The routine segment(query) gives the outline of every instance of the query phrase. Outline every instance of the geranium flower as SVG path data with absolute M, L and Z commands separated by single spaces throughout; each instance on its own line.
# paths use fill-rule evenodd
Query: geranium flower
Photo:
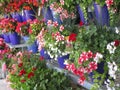
M 83 26 L 84 24 L 81 20 L 79 23 L 80 26 Z
M 34 76 L 34 73 L 32 72 L 30 72 L 27 77 L 30 79 L 30 78 Z
M 114 46 L 116 46 L 116 47 L 120 45 L 120 41 L 119 40 L 115 40 L 114 42 Z
M 26 72 L 23 68 L 21 71 L 20 69 L 19 76 L 25 75 L 23 74 L 26 74 Z
M 23 80 L 21 80 L 19 81 L 23 83 L 27 81 L 25 79 L 21 79 Z
M 69 37 L 69 41 L 71 42 L 72 40 L 72 42 L 77 40 L 76 39 L 77 34 L 73 33 L 71 33 Z

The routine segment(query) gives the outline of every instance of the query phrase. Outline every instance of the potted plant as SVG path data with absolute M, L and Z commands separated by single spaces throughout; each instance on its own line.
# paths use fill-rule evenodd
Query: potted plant
M 11 83 L 10 87 L 11 86 L 14 89 L 20 90 L 22 89 L 29 90 L 34 89 L 39 90 L 37 89 L 52 90 L 50 89 L 59 90 L 72 90 L 72 87 L 69 85 L 71 85 L 69 81 L 68 77 L 67 77 L 62 73 L 54 71 L 56 70 L 48 69 L 46 66 L 44 59 L 40 58 L 38 55 L 34 55 L 27 52 L 21 53 L 23 52 L 19 52 L 16 54 L 16 58 L 13 58 L 14 61 L 13 62 L 11 66 L 11 70 L 8 71 L 10 71 L 9 74 L 9 79 Z M 17 60 L 14 60 L 15 59 Z
M 118 50 L 117 50 L 115 45 L 118 44 L 118 47 L 119 45 L 119 34 L 116 33 L 115 30 L 113 30 L 107 27 L 103 27 L 91 25 L 92 26 L 84 27 L 84 26 L 79 29 L 80 32 L 78 34 L 76 38 L 76 41 L 71 45 L 74 47 L 70 48 L 71 54 L 69 59 L 72 60 L 71 66 L 70 67 L 68 63 L 68 70 L 73 70 L 71 71 L 77 75 L 79 75 L 78 74 L 75 68 L 77 67 L 77 70 L 82 70 L 81 73 L 83 72 L 85 75 L 91 75 L 90 71 L 91 72 L 92 72 L 93 79 L 92 77 L 93 82 L 98 84 L 98 82 L 100 86 L 101 85 L 108 79 L 110 79 L 112 83 L 113 81 L 113 77 L 111 77 L 110 72 L 109 73 L 110 69 L 108 63 L 110 62 L 114 62 L 114 65 L 116 68 L 119 67 L 116 60 L 118 58 L 117 54 L 113 54 L 118 52 L 117 51 L 119 51 L 119 47 L 118 48 Z M 84 65 L 88 67 L 87 68 L 92 67 L 96 70 L 93 71 L 93 73 L 90 69 L 86 69 L 85 68 Z M 93 59 L 89 59 L 89 58 L 94 52 Z M 82 80 L 80 81 L 86 80 L 84 79 L 88 77 L 86 76 L 83 79 L 81 76 Z M 112 54 L 109 53 L 107 47 L 112 53 Z M 91 63 L 93 64 L 90 67 L 88 64 Z M 117 69 L 116 69 L 112 71 L 116 72 L 114 74 L 117 72 Z M 110 48 L 108 44 L 109 43 L 111 43 L 109 42 L 114 42 L 110 44 Z M 89 56 L 88 53 L 90 51 L 93 53 L 89 53 Z M 84 68 L 80 68 L 80 67 L 84 67 Z M 96 63 L 93 63 L 94 61 Z M 97 67 L 96 69 L 94 68 Z M 115 57 L 116 59 L 115 61 Z M 92 62 L 90 61 L 92 60 Z M 86 70 L 90 70 L 88 71 Z M 114 56 L 111 56 L 112 55 Z M 70 68 L 71 67 L 73 68 Z

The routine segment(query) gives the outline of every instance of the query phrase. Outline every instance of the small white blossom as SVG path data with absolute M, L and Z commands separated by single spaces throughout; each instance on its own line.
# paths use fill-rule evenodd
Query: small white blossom
M 114 42 L 112 42 L 107 45 L 107 49 L 108 49 L 110 54 L 113 54 L 115 52 L 116 48 L 114 45 Z
M 94 59 L 95 62 L 98 62 L 100 58 L 101 60 L 103 57 L 103 55 L 99 53 L 96 53 L 96 57 Z
M 112 62 L 108 62 L 109 73 L 108 71 L 108 73 L 110 76 L 111 77 L 114 79 L 116 79 L 116 74 L 115 74 L 118 69 L 117 70 L 117 66 L 115 62 L 111 63 Z
M 116 28 L 115 26 L 115 31 L 118 35 L 119 31 L 117 27 Z

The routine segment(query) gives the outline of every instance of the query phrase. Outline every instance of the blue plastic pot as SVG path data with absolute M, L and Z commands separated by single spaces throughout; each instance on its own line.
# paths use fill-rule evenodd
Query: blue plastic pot
M 14 45 L 20 44 L 20 35 L 19 37 L 18 33 L 14 32 L 10 33 L 9 32 L 9 36 L 11 44 Z
M 42 50 L 40 52 L 40 56 L 41 56 L 46 60 L 51 60 L 51 59 L 47 52 L 43 47 Z
M 94 8 L 95 20 L 97 23 L 98 24 L 104 26 L 104 25 L 109 26 L 109 22 L 110 24 L 109 19 L 109 13 L 106 5 L 105 5 L 101 7 L 99 4 L 95 3 L 94 4 Z
M 10 34 L 7 33 L 3 34 L 3 37 L 6 43 L 10 43 L 10 40 L 9 35 Z
M 98 67 L 96 71 L 97 72 L 100 74 L 103 74 L 105 72 L 104 69 L 105 62 L 103 61 L 99 63 L 98 62 Z M 93 78 L 94 74 L 92 71 L 89 75 L 92 83 L 94 83 L 94 80 L 95 78 Z M 106 73 L 106 77 L 105 79 L 106 81 L 109 77 L 108 73 Z M 101 77 L 99 77 L 96 79 L 101 80 Z
M 23 22 L 22 17 L 19 13 L 16 12 L 11 14 L 13 19 L 17 20 L 19 22 Z
M 44 17 L 45 22 L 47 23 L 48 20 L 52 20 L 53 22 L 53 14 L 50 8 L 51 7 L 46 7 L 48 8 L 45 7 L 43 8 L 42 9 L 42 14 Z
M 32 53 L 37 53 L 38 51 L 38 46 L 37 41 L 33 41 L 35 42 L 27 46 L 27 50 L 30 51 L 32 51 Z M 29 36 L 23 36 L 23 39 L 25 43 L 28 43 L 29 38 L 30 40 Z
M 66 66 L 64 63 L 65 60 L 69 59 L 69 54 L 66 55 L 62 56 L 61 56 L 57 58 L 59 67 L 61 68 L 65 68 Z
M 23 14 L 24 20 L 34 20 L 35 18 L 35 12 L 32 10 L 24 10 L 23 13 L 24 11 L 24 16 Z
M 76 7 L 80 16 L 80 21 L 82 21 L 85 25 L 85 21 L 84 14 L 80 6 L 78 4 Z

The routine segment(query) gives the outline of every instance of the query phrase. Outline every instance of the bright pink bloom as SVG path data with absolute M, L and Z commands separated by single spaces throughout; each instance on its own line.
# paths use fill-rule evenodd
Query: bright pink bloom
M 91 70 L 96 70 L 97 68 L 98 67 L 96 62 L 90 62 L 89 67 Z
M 62 32 L 64 30 L 64 26 L 62 25 L 61 25 L 59 30 Z
M 81 85 L 83 85 L 85 80 L 86 80 L 85 76 L 81 76 L 78 81 Z

